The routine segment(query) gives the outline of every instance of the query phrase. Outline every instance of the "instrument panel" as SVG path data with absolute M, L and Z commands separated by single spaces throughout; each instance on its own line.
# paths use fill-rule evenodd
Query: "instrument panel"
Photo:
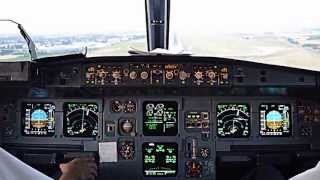
M 94 152 L 103 157 L 108 151 L 106 158 L 101 158 L 99 164 L 101 179 L 128 179 L 134 177 L 141 179 L 215 179 L 220 162 L 229 163 L 248 161 L 252 162 L 247 154 L 260 156 L 264 153 L 309 151 L 320 146 L 313 140 L 320 127 L 320 105 L 313 95 L 317 97 L 318 87 L 314 72 L 305 71 L 294 69 L 219 59 L 187 57 L 106 57 L 89 59 L 77 62 L 42 62 L 37 65 L 39 85 L 44 88 L 40 90 L 24 87 L 27 93 L 16 99 L 17 90 L 11 92 L 16 108 L 12 116 L 2 116 L 11 120 L 3 135 L 3 143 L 10 148 L 14 149 L 18 146 L 32 151 L 38 148 L 42 150 L 68 152 Z M 308 86 L 311 93 L 306 93 L 303 89 Z M 0 105 L 0 118 L 2 110 Z
M 179 131 L 179 110 L 177 101 L 144 101 L 142 105 L 142 122 L 143 126 L 142 133 L 145 136 L 176 136 Z M 210 110 L 215 113 L 216 136 L 223 138 L 243 138 L 251 136 L 251 106 L 247 103 L 219 103 Z M 99 105 L 95 102 L 91 103 L 83 102 L 65 102 L 63 105 L 63 135 L 67 137 L 97 137 L 99 128 L 98 125 L 100 120 L 99 115 Z M 22 108 L 21 116 L 22 124 L 21 128 L 23 136 L 53 136 L 55 133 L 55 126 L 56 122 L 55 111 L 56 107 L 54 103 L 32 102 L 23 102 L 21 106 Z M 260 136 L 272 136 L 287 137 L 292 135 L 292 113 L 290 104 L 268 103 L 261 103 L 259 106 L 259 120 Z M 201 130 L 210 130 L 210 125 L 213 124 L 210 120 L 210 115 L 209 111 L 203 112 L 191 111 L 187 111 L 184 116 L 184 130 L 192 132 L 201 132 Z M 135 118 L 121 118 L 118 120 L 119 132 L 120 135 L 131 135 L 135 136 L 136 122 Z M 116 100 L 110 103 L 112 113 L 118 113 L 118 111 L 114 111 L 114 103 L 120 101 Z M 136 101 L 128 100 L 132 104 L 136 104 Z
M 205 179 L 215 176 L 214 166 L 217 152 L 231 152 L 228 148 L 237 144 L 258 147 L 262 144 L 274 144 L 276 139 L 270 140 L 269 137 L 279 138 L 278 143 L 294 144 L 303 142 L 308 136 L 301 135 L 299 131 L 292 128 L 305 128 L 305 123 L 300 121 L 296 116 L 302 108 L 302 104 L 296 100 L 278 97 L 275 101 L 269 97 L 252 97 L 248 99 L 240 97 L 234 97 L 233 103 L 229 97 L 166 97 L 162 98 L 141 96 L 125 97 L 106 97 L 102 100 L 96 99 L 44 99 L 40 101 L 36 99 L 23 100 L 20 107 L 22 123 L 20 128 L 22 132 L 27 132 L 26 128 L 29 122 L 32 128 L 31 134 L 22 133 L 15 142 L 19 141 L 42 144 L 46 142 L 45 137 L 51 138 L 50 144 L 69 143 L 68 138 L 72 139 L 73 143 L 91 144 L 88 148 L 101 154 L 100 149 L 96 149 L 92 144 L 117 143 L 114 153 L 118 156 L 115 162 L 106 161 L 101 163 L 115 168 L 126 164 L 133 168 L 137 165 L 138 171 L 128 171 L 128 173 L 135 176 L 139 174 L 145 178 L 153 178 L 160 177 L 169 179 L 184 178 L 196 178 Z M 113 170 L 107 177 L 123 177 L 120 170 Z M 51 131 L 48 127 L 52 127 L 56 131 Z M 53 125 L 48 125 L 51 120 Z

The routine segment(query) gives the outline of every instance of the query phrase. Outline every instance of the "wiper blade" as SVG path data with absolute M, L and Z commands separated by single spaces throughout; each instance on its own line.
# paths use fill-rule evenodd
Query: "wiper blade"
M 37 59 L 36 47 L 30 36 L 28 34 L 20 23 L 17 22 L 9 19 L 0 19 L 0 21 L 13 22 L 11 23 L 17 24 L 18 28 L 20 31 L 20 33 L 23 37 L 27 43 L 29 51 L 31 58 L 31 60 L 33 60 Z

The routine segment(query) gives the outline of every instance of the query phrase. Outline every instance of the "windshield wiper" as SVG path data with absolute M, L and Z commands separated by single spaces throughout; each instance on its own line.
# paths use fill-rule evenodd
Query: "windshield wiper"
M 4 21 L 9 22 L 16 24 L 17 24 L 18 28 L 20 31 L 20 33 L 23 37 L 27 43 L 29 51 L 31 58 L 31 60 L 33 60 L 37 59 L 36 47 L 30 36 L 28 34 L 20 23 L 18 23 L 15 21 L 8 19 L 0 19 L 0 21 Z

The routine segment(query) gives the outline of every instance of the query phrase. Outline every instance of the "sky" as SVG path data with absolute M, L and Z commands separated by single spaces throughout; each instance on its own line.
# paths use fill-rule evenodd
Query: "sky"
M 219 32 L 241 32 L 280 31 L 293 31 L 305 28 L 313 28 L 320 27 L 320 0 L 171 0 L 171 21 L 170 28 L 175 31 L 180 31 L 199 32 L 200 29 L 203 33 Z M 12 19 L 24 25 L 25 29 L 31 34 L 48 34 L 71 33 L 77 34 L 95 32 L 124 31 L 138 31 L 145 32 L 145 21 L 144 0 L 1 0 L 0 19 Z M 6 31 L 8 28 L 0 24 L 0 31 Z
M 13 19 L 23 25 L 28 32 L 33 33 L 72 33 L 77 32 L 81 33 L 96 32 L 101 32 L 119 30 L 144 30 L 145 26 L 144 0 L 1 0 L 0 19 Z
M 320 27 L 320 13 L 319 9 L 320 5 L 320 0 L 196 0 L 173 0 L 172 14 L 173 22 L 172 24 L 177 30 L 182 31 L 188 27 L 189 31 L 195 30 L 196 33 L 200 28 L 204 32 L 252 32 L 273 31 L 277 32 L 282 31 L 295 31 L 305 28 L 316 27 Z M 179 21 L 180 25 L 176 25 Z M 193 25 L 188 25 L 192 23 Z

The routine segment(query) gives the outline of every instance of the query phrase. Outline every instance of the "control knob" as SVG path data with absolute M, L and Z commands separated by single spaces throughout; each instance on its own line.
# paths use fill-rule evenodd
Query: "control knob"
M 136 112 L 136 103 L 133 101 L 129 101 L 125 102 L 124 112 L 128 113 L 132 113 Z
M 136 80 L 137 74 L 137 72 L 136 71 L 132 71 L 132 73 L 131 71 L 129 75 L 130 79 L 134 80 L 135 78 Z
M 184 71 L 180 71 L 179 74 L 179 79 L 182 81 L 186 80 L 188 78 L 188 74 Z
M 128 120 L 126 120 L 122 123 L 121 127 L 122 131 L 127 134 L 131 133 L 133 128 L 133 124 Z
M 120 143 L 119 151 L 118 151 L 120 155 L 121 158 L 125 160 L 130 160 L 134 159 L 135 150 L 134 143 L 135 142 L 129 141 L 124 141 Z
M 214 79 L 216 76 L 215 72 L 211 70 L 207 72 L 207 76 L 211 79 Z
M 202 166 L 199 162 L 195 161 L 188 161 L 186 164 L 186 176 L 189 177 L 193 177 L 198 178 L 202 176 Z
M 195 78 L 199 80 L 203 78 L 203 72 L 199 71 L 197 71 L 197 73 L 196 71 L 194 75 L 195 77 Z
M 118 113 L 122 111 L 123 111 L 124 108 L 120 101 L 116 100 L 112 102 L 111 107 L 112 112 L 114 112 Z
M 210 153 L 208 148 L 201 148 L 200 150 L 200 154 L 203 159 L 207 159 L 208 158 Z
M 141 75 L 141 79 L 145 80 L 148 79 L 149 74 L 147 73 L 149 72 L 144 71 L 142 73 L 141 71 L 140 77 Z
M 115 79 L 120 79 L 121 77 L 120 71 L 113 71 L 112 73 L 112 77 Z
M 167 77 L 165 78 L 169 80 L 173 79 L 174 75 L 173 71 L 167 71 L 165 75 Z

